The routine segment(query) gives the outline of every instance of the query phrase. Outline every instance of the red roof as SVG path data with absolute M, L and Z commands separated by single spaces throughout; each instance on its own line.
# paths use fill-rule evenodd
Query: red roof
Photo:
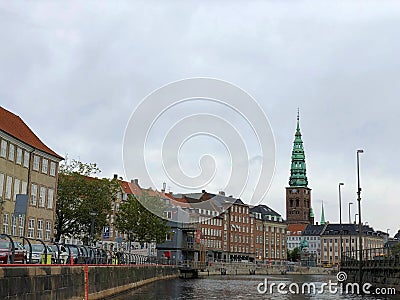
M 123 191 L 127 194 L 134 194 L 130 186 L 129 182 L 121 180 L 118 180 L 119 183 Z
M 307 224 L 289 224 L 287 228 L 288 231 L 290 231 L 290 235 L 292 236 L 301 235 L 304 231 L 307 226 Z M 299 235 L 299 231 L 301 232 Z
M 37 149 L 54 156 L 60 159 L 64 159 L 48 147 L 42 142 L 24 122 L 20 117 L 7 110 L 0 106 L 0 129 L 8 134 L 21 141 Z

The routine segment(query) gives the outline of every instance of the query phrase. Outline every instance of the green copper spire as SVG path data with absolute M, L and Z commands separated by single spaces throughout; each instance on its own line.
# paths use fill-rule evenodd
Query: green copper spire
M 322 206 L 321 219 L 320 224 L 323 225 L 325 224 L 324 208 L 323 203 L 322 202 Z
M 289 186 L 294 187 L 307 187 L 308 183 L 306 172 L 305 156 L 304 152 L 303 143 L 301 136 L 299 121 L 299 112 L 298 110 L 297 119 L 297 126 L 293 145 L 292 156 L 291 169 L 291 173 L 289 181 Z

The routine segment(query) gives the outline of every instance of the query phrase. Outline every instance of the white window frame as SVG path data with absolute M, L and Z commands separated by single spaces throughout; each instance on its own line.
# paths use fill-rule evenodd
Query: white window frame
M 23 166 L 27 168 L 29 167 L 29 157 L 30 155 L 28 151 L 24 151 L 24 157 Z
M 8 229 L 9 231 L 9 215 L 8 213 L 4 213 L 3 216 L 3 233 L 7 234 L 9 233 Z
M 5 175 L 2 173 L 0 173 L 0 197 L 3 197 L 4 184 L 5 180 Z
M 11 199 L 12 193 L 12 178 L 11 176 L 7 176 L 6 182 L 6 186 L 5 197 L 7 199 Z
M 39 200 L 39 207 L 45 207 L 46 193 L 46 188 L 44 187 L 40 187 Z
M 11 225 L 11 235 L 14 236 L 16 235 L 17 221 L 17 217 L 13 215 L 12 214 L 11 222 L 12 220 Z
M 19 236 L 24 236 L 24 215 L 19 215 L 18 220 L 19 218 L 19 226 L 18 228 Z
M 37 222 L 37 238 L 39 239 L 43 239 L 43 221 L 42 219 L 38 219 Z
M 47 208 L 49 209 L 53 209 L 54 197 L 54 190 L 52 189 L 48 189 L 47 198 Z
M 31 186 L 31 190 L 30 205 L 32 206 L 36 206 L 37 202 L 38 186 L 36 184 L 32 184 Z
M 50 240 L 51 234 L 51 221 L 46 221 L 45 237 L 45 241 L 46 239 L 47 241 Z
M 29 219 L 28 224 L 28 238 L 34 238 L 35 234 L 35 219 Z
M 27 194 L 27 182 L 25 181 L 21 181 L 21 194 Z
M 7 152 L 7 141 L 3 140 L 1 140 L 1 145 L 0 156 L 4 158 L 6 158 Z
M 36 155 L 34 155 L 33 168 L 34 171 L 39 171 L 40 161 L 40 157 Z
M 56 174 L 56 163 L 52 161 L 50 161 L 50 176 L 55 176 Z
M 47 174 L 48 172 L 48 160 L 43 158 L 42 161 L 42 166 L 41 170 L 43 174 Z
M 14 161 L 15 155 L 15 147 L 14 145 L 10 143 L 9 145 L 8 154 L 8 160 L 13 161 Z
M 16 164 L 17 164 L 21 165 L 22 163 L 22 154 L 23 152 L 21 148 L 19 147 L 17 147 L 16 156 Z
M 13 199 L 15 202 L 16 200 L 16 195 L 20 193 L 20 187 L 21 181 L 19 179 L 15 178 L 14 181 Z

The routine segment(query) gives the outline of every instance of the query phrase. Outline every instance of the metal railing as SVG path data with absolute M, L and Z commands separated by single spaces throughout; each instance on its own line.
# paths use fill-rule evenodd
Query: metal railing
M 393 252 L 392 248 L 388 247 L 384 247 L 382 248 L 377 248 L 363 249 L 361 255 L 364 266 L 371 265 L 381 265 L 386 263 L 390 264 L 394 263 L 399 265 L 399 253 Z M 360 262 L 360 250 L 352 250 L 350 251 L 343 252 L 341 262 L 342 266 L 354 264 Z

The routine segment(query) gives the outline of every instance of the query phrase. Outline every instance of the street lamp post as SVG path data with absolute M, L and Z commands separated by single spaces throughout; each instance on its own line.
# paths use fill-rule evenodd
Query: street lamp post
M 357 150 L 357 183 L 358 187 L 357 192 L 358 210 L 359 226 L 359 280 L 360 286 L 362 283 L 362 261 L 363 257 L 362 252 L 362 228 L 361 207 L 361 190 L 360 183 L 359 158 L 359 154 L 365 152 L 362 150 Z
M 93 246 L 94 234 L 94 219 L 97 214 L 98 213 L 92 212 L 90 212 L 91 218 L 91 224 L 90 239 L 90 245 Z
M 355 219 L 354 223 L 356 224 L 358 215 L 360 214 L 356 213 L 355 216 L 354 221 Z
M 338 186 L 339 190 L 339 210 L 340 228 L 340 249 L 339 258 L 340 262 L 342 258 L 343 246 L 343 241 L 342 234 L 343 236 L 342 219 L 341 201 L 341 186 L 342 186 L 345 184 L 341 182 Z
M 348 212 L 349 216 L 349 223 L 351 224 L 352 223 L 351 218 L 351 205 L 354 203 L 352 202 L 347 203 L 349 204 L 349 208 Z

